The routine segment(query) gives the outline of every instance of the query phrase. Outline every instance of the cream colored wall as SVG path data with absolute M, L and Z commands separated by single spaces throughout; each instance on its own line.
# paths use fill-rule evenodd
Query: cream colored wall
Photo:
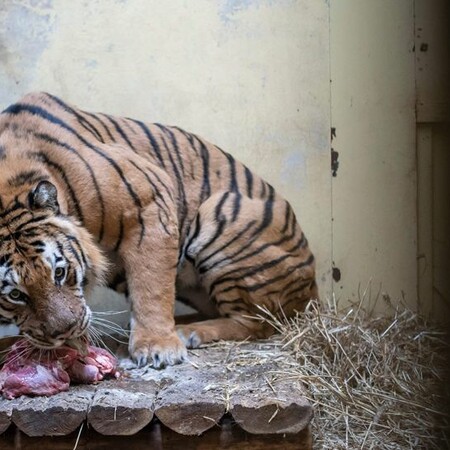
M 276 186 L 292 203 L 317 257 L 320 288 L 323 296 L 329 295 L 331 288 L 331 187 L 329 154 L 330 114 L 329 63 L 329 6 L 325 0 L 169 0 L 105 0 L 79 1 L 57 0 L 3 0 L 0 5 L 0 106 L 5 107 L 30 90 L 47 90 L 85 108 L 181 126 L 200 134 L 232 153 Z
M 395 300 L 403 297 L 413 307 L 417 306 L 416 243 L 417 227 L 416 206 L 415 115 L 414 36 L 414 13 L 412 0 L 339 0 L 330 2 L 331 46 L 331 96 L 332 126 L 336 128 L 336 137 L 333 141 L 333 147 L 339 154 L 339 168 L 332 182 L 333 215 L 333 261 L 341 276 L 340 281 L 333 284 L 337 298 L 355 300 L 368 288 L 366 296 L 375 299 L 378 292 Z M 386 304 L 380 299 L 378 309 L 384 308 Z

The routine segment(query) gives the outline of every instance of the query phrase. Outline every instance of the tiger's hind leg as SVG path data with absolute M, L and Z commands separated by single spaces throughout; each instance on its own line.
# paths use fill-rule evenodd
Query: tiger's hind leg
M 266 322 L 259 319 L 255 315 L 263 315 L 262 309 L 266 309 L 273 314 L 290 316 L 297 311 L 302 311 L 308 300 L 318 297 L 314 274 L 314 258 L 292 210 L 287 202 L 280 198 L 270 200 L 252 199 L 233 193 L 226 192 L 210 197 L 200 208 L 195 225 L 191 230 L 184 246 L 184 258 L 194 265 L 201 283 L 219 312 L 221 318 L 177 326 L 178 334 L 186 345 L 191 348 L 214 340 L 240 340 L 248 338 L 266 338 L 275 330 Z

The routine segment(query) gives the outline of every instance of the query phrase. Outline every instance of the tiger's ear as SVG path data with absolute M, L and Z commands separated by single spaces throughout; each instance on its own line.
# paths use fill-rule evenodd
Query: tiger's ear
M 59 212 L 59 206 L 57 198 L 57 189 L 51 182 L 47 181 L 41 181 L 34 189 L 29 195 L 29 200 L 30 208 L 34 210 L 41 209 L 49 209 L 58 214 Z

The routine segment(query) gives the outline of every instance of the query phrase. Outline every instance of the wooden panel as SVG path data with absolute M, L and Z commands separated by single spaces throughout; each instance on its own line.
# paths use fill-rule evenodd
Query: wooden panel
M 415 0 L 415 44 L 416 66 L 417 110 L 417 122 L 442 122 L 450 120 L 450 27 L 450 2 L 446 0 Z
M 120 381 L 116 380 L 108 381 L 100 384 L 97 389 L 93 398 L 88 414 L 88 423 L 97 431 L 102 434 L 109 435 L 129 435 L 134 434 L 150 423 L 153 417 L 154 404 L 157 388 L 157 384 L 151 381 L 135 381 L 126 379 Z
M 0 434 L 7 430 L 11 423 L 11 418 L 12 412 L 14 407 L 17 402 L 17 400 L 8 400 L 1 398 L 0 399 Z
M 13 404 L 12 420 L 17 427 L 26 434 L 30 436 L 56 436 L 69 434 L 75 430 L 86 418 L 88 409 L 94 395 L 95 386 L 74 386 L 69 391 L 60 393 L 50 397 L 40 397 L 30 398 L 25 396 Z
M 217 424 L 224 414 L 226 409 L 225 402 L 225 389 L 226 375 L 222 362 L 225 356 L 223 350 L 212 347 L 206 350 L 195 350 L 189 352 L 189 363 L 177 367 L 170 367 L 161 373 L 162 379 L 155 406 L 155 414 L 167 427 L 179 433 L 187 435 L 199 435 Z
M 298 381 L 292 380 L 288 382 L 278 380 L 271 375 L 278 368 L 271 363 L 234 372 L 231 384 L 230 403 L 230 412 L 238 424 L 246 431 L 253 434 L 288 433 L 296 433 L 304 429 L 309 423 L 312 417 L 312 409 L 309 403 L 304 397 L 304 391 Z

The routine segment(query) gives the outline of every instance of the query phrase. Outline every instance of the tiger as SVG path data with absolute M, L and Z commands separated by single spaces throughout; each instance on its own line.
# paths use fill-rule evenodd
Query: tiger
M 138 367 L 148 365 L 158 368 L 185 362 L 188 350 L 214 341 L 267 338 L 275 332 L 269 321 L 260 320 L 262 311 L 287 317 L 303 311 L 309 300 L 318 299 L 314 256 L 290 204 L 273 187 L 228 153 L 198 136 L 179 127 L 84 111 L 51 94 L 39 92 L 29 94 L 0 113 L 0 316 L 18 326 L 22 335 L 38 348 L 52 349 L 88 333 L 93 314 L 85 301 L 95 286 L 104 284 L 125 294 L 130 303 L 129 355 Z M 203 315 L 203 320 L 188 324 L 175 325 L 174 306 L 176 298 L 192 306 Z

